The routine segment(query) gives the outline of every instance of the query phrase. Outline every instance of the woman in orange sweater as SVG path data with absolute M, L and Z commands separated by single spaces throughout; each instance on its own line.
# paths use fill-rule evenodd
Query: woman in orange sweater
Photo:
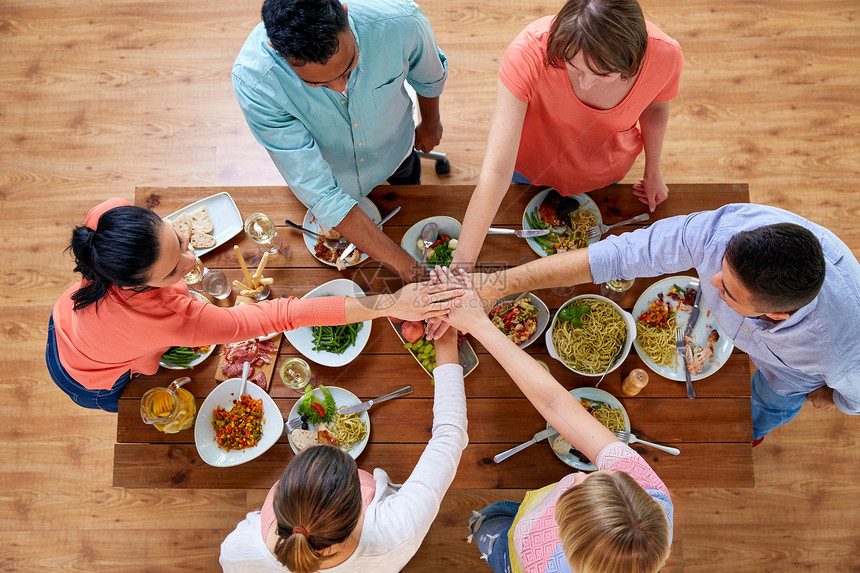
M 154 213 L 121 199 L 113 198 L 91 209 L 84 225 L 74 229 L 70 247 L 83 280 L 71 286 L 55 304 L 49 323 L 46 360 L 53 381 L 80 406 L 117 412 L 120 394 L 134 375 L 156 373 L 161 355 L 172 346 L 197 346 L 235 342 L 303 326 L 347 324 L 390 315 L 409 320 L 421 320 L 446 313 L 460 292 L 447 287 L 409 284 L 395 294 L 364 297 L 327 297 L 304 300 L 285 298 L 229 308 L 210 305 L 191 297 L 182 277 L 195 265 L 195 256 L 186 239 Z

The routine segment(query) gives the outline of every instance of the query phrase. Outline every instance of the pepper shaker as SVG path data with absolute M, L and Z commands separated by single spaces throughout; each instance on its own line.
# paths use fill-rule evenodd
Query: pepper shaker
M 646 371 L 637 368 L 631 371 L 629 375 L 624 380 L 622 384 L 622 391 L 625 396 L 632 396 L 636 395 L 648 384 L 649 376 Z

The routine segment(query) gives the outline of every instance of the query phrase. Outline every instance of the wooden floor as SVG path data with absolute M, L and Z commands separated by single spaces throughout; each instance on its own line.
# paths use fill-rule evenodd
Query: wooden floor
M 52 303 L 73 279 L 71 260 L 63 254 L 71 229 L 94 203 L 113 194 L 132 199 L 134 186 L 281 184 L 281 178 L 251 136 L 233 98 L 230 77 L 231 62 L 259 16 L 259 0 L 35 2 L 4 0 L 0 9 L 0 219 L 2 226 L 2 391 L 0 437 L 5 444 L 0 499 L 0 569 L 7 571 L 217 571 L 219 543 L 245 514 L 261 505 L 263 491 L 116 490 L 110 487 L 115 416 L 76 408 L 49 381 L 43 361 L 45 327 Z M 668 182 L 746 182 L 754 201 L 788 208 L 832 229 L 860 254 L 860 138 L 860 4 L 855 0 L 650 0 L 644 6 L 648 17 L 682 44 L 686 61 L 679 97 L 674 100 L 662 164 Z M 753 490 L 709 489 L 675 490 L 675 544 L 667 572 L 860 571 L 858 484 L 860 419 L 806 407 L 796 421 L 772 434 L 754 453 L 758 487 Z M 556 12 L 561 2 L 518 0 L 426 0 L 423 4 L 452 67 L 442 104 L 445 133 L 440 150 L 449 153 L 453 172 L 442 182 L 475 183 L 482 156 L 500 58 L 507 43 L 533 18 Z M 425 544 L 407 570 L 461 572 L 488 570 L 463 540 L 469 511 L 495 499 L 520 497 L 522 492 L 489 491 L 449 494 Z M 641 176 L 641 162 L 628 175 L 629 182 Z

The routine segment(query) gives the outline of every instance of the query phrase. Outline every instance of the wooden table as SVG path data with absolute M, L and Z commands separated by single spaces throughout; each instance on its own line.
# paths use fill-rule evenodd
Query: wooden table
M 670 487 L 755 487 L 751 443 L 750 391 L 751 363 L 746 355 L 736 350 L 719 372 L 696 383 L 696 400 L 686 399 L 685 384 L 667 380 L 651 372 L 649 385 L 636 398 L 621 397 L 620 382 L 634 367 L 646 368 L 634 350 L 620 368 L 608 375 L 600 387 L 621 399 L 629 415 L 634 432 L 642 438 L 679 447 L 681 456 L 672 456 L 637 444 L 633 447 L 651 464 Z M 374 321 L 371 337 L 362 355 L 348 366 L 339 369 L 312 365 L 320 383 L 348 388 L 364 401 L 412 383 L 414 394 L 372 408 L 371 441 L 357 462 L 362 469 L 385 468 L 396 483 L 406 480 L 431 434 L 433 389 L 430 379 L 406 351 L 386 320 Z M 498 465 L 491 460 L 494 455 L 530 438 L 546 424 L 487 350 L 472 340 L 481 364 L 466 380 L 470 439 L 452 487 L 462 489 L 537 488 L 556 481 L 573 470 L 558 460 L 546 444 L 538 444 Z M 148 388 L 165 385 L 186 372 L 161 370 L 155 376 L 141 377 L 128 386 L 120 402 L 113 479 L 114 487 L 145 488 L 157 487 L 267 489 L 279 478 L 293 454 L 285 437 L 258 459 L 234 468 L 211 468 L 196 453 L 193 429 L 167 436 L 142 422 L 139 413 L 139 399 Z M 297 232 L 278 227 L 284 241 L 283 255 L 271 257 L 266 274 L 275 279 L 271 296 L 301 296 L 325 281 L 345 277 L 374 292 L 400 285 L 395 276 L 372 260 L 357 268 L 339 272 L 314 260 Z M 231 194 L 243 216 L 255 211 L 265 211 L 275 221 L 300 221 L 306 210 L 286 187 L 244 187 L 236 188 L 137 188 L 135 202 L 164 216 L 192 202 L 223 190 Z M 397 242 L 412 224 L 429 215 L 449 215 L 462 221 L 472 186 L 433 186 L 411 187 L 380 186 L 370 195 L 384 215 L 399 204 L 403 210 L 385 226 L 385 232 Z M 652 215 L 652 220 L 749 200 L 746 184 L 671 185 L 669 198 Z M 644 210 L 625 184 L 589 194 L 601 209 L 605 223 L 617 222 Z M 480 260 L 498 268 L 536 257 L 523 240 L 508 236 L 488 236 Z M 247 257 L 257 254 L 256 246 L 242 234 L 202 258 L 208 267 L 223 269 L 231 280 L 242 275 L 231 246 L 238 243 Z M 522 186 L 511 187 L 493 226 L 520 228 L 523 211 L 534 191 Z M 549 364 L 553 374 L 567 389 L 593 385 L 595 379 L 577 376 L 548 356 L 542 337 L 526 351 Z M 198 407 L 214 386 L 217 353 L 190 373 L 193 381 L 184 386 L 197 397 Z M 276 376 L 270 392 L 282 412 L 288 412 L 298 395 L 284 387 Z M 642 291 L 657 279 L 639 279 L 620 304 L 629 310 Z M 572 295 L 546 290 L 535 292 L 553 311 Z M 281 345 L 277 364 L 298 353 L 285 339 Z M 575 294 L 599 292 L 596 285 L 580 285 Z M 231 306 L 235 295 L 217 304 Z

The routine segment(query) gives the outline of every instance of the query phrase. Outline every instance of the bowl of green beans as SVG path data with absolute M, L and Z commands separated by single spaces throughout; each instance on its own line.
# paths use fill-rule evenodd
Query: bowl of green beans
M 359 356 L 369 340 L 372 320 L 344 325 L 304 327 L 284 332 L 285 337 L 296 350 L 308 359 L 320 365 L 336 367 L 345 366 Z M 303 299 L 330 296 L 343 296 L 362 297 L 366 295 L 358 285 L 349 279 L 335 279 L 314 289 L 302 297 Z
M 201 363 L 212 354 L 216 345 L 192 347 L 173 346 L 168 349 L 161 357 L 159 363 L 162 367 L 173 370 L 192 369 L 197 365 Z

